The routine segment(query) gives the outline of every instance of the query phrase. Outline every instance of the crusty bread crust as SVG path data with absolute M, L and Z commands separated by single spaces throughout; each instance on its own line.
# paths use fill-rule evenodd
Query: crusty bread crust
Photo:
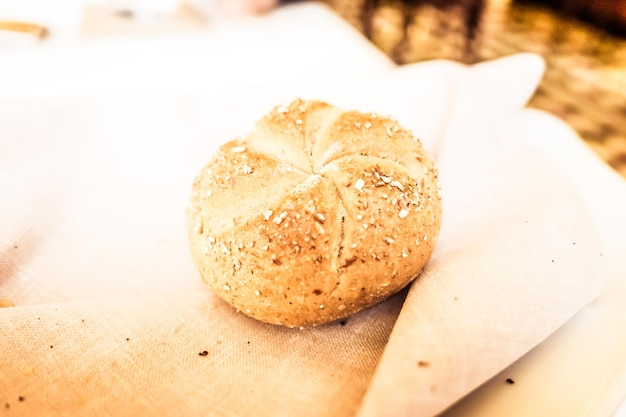
M 430 257 L 438 237 L 441 221 L 441 201 L 438 190 L 436 169 L 419 141 L 392 119 L 371 113 L 344 111 L 323 102 L 296 100 L 287 107 L 278 106 L 260 120 L 249 136 L 224 144 L 194 181 L 188 213 L 188 225 L 192 254 L 202 277 L 212 290 L 238 310 L 260 321 L 294 327 L 320 324 L 343 318 L 382 301 L 402 289 L 418 275 Z

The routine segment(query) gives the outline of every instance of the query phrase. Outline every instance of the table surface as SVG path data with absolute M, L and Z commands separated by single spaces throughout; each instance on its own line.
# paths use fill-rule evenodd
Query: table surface
M 510 0 L 485 0 L 485 6 L 478 24 L 476 35 L 469 46 L 469 55 L 462 54 L 465 38 L 462 6 L 437 9 L 427 4 L 446 2 L 412 1 L 325 0 L 331 7 L 363 33 L 377 46 L 397 63 L 402 64 L 430 58 L 447 58 L 469 61 L 485 60 L 520 52 L 535 52 L 543 56 L 547 63 L 547 72 L 538 90 L 530 102 L 530 106 L 551 112 L 569 123 L 599 156 L 622 175 L 626 177 L 626 39 L 615 36 L 557 11 L 535 5 L 514 3 Z M 472 2 L 456 2 L 457 6 Z

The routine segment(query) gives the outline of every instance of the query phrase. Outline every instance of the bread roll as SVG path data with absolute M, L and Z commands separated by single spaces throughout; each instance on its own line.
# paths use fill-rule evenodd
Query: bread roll
M 420 142 L 394 120 L 371 113 L 345 111 L 323 102 L 296 100 L 287 107 L 279 106 L 261 119 L 247 136 L 224 144 L 194 180 L 188 213 L 188 225 L 192 254 L 202 277 L 212 290 L 238 310 L 260 321 L 293 327 L 315 325 L 341 319 L 382 301 L 402 289 L 418 275 L 431 255 L 440 229 L 441 209 L 436 170 Z

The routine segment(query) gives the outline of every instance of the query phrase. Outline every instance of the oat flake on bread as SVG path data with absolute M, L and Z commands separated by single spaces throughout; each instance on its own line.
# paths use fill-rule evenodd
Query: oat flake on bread
M 247 136 L 224 144 L 194 180 L 188 214 L 188 228 L 192 254 L 203 279 L 215 293 L 241 312 L 261 321 L 290 327 L 316 325 L 344 318 L 386 299 L 410 283 L 420 272 L 430 257 L 438 237 L 441 220 L 441 201 L 438 191 L 437 172 L 419 140 L 392 119 L 371 113 L 343 110 L 323 102 L 297 100 L 286 106 L 278 106 L 260 120 Z

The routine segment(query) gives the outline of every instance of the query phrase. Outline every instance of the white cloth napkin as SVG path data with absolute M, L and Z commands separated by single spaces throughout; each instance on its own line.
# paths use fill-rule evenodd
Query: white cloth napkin
M 536 57 L 522 55 L 469 68 L 446 62 L 434 62 L 390 71 L 384 75 L 332 84 L 250 89 L 206 96 L 80 98 L 1 102 L 0 205 L 0 292 L 17 306 L 0 310 L 0 375 L 0 406 L 25 415 L 227 415 L 231 416 L 426 415 L 437 414 L 538 344 L 600 292 L 601 262 L 599 240 L 583 201 L 554 164 L 519 141 L 506 123 L 519 113 L 538 82 L 542 68 Z M 438 159 L 445 213 L 441 239 L 431 263 L 406 294 L 399 295 L 344 322 L 303 330 L 286 329 L 254 322 L 215 298 L 200 282 L 187 250 L 184 211 L 192 178 L 219 144 L 245 131 L 268 107 L 296 96 L 325 99 L 341 106 L 391 113 L 416 132 Z

